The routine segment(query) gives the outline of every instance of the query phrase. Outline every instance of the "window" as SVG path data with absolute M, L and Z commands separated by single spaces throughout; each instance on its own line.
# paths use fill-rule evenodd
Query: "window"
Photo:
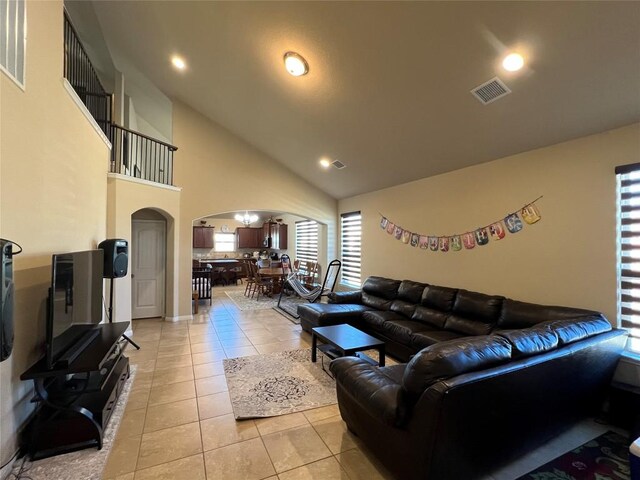
M 361 286 L 361 212 L 346 213 L 341 215 L 341 238 L 342 268 L 341 283 L 347 285 L 357 287 Z
M 0 69 L 4 72 L 22 88 L 24 88 L 26 25 L 25 0 L 0 0 Z
M 306 261 L 317 262 L 318 256 L 318 223 L 312 220 L 308 220 L 304 221 L 295 222 L 296 234 L 296 259 Z
M 214 250 L 217 252 L 231 252 L 235 250 L 235 233 L 214 233 Z
M 630 335 L 627 345 L 628 350 L 640 354 L 640 164 L 616 167 L 618 209 L 617 222 L 617 238 L 618 242 L 617 255 L 618 301 L 618 317 L 620 321 L 620 326 L 628 330 Z

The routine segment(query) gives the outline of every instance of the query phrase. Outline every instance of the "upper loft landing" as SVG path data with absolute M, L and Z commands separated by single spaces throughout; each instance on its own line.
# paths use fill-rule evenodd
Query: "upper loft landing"
M 114 95 L 105 90 L 73 25 L 66 11 L 64 17 L 64 76 L 76 94 L 111 144 L 111 152 L 109 172 L 161 185 L 173 186 L 173 154 L 178 148 L 170 144 L 117 124 L 114 120 Z

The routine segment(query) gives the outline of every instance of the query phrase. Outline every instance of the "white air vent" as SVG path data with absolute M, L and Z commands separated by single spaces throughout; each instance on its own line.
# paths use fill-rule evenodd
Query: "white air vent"
M 335 168 L 340 169 L 342 169 L 346 167 L 347 166 L 338 160 L 335 160 L 332 164 Z
M 486 105 L 512 92 L 498 77 L 495 77 L 470 91 L 481 103 Z

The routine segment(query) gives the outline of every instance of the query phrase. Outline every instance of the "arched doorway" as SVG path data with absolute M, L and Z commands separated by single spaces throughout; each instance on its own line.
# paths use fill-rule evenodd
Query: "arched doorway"
M 130 249 L 131 281 L 131 319 L 158 317 L 165 316 L 166 307 L 167 235 L 167 218 L 161 213 L 153 209 L 147 208 L 133 212 L 131 219 L 131 242 Z

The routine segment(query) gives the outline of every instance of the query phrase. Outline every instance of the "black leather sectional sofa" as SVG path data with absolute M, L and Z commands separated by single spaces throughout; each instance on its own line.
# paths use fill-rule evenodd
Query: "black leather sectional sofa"
M 341 415 L 349 427 L 398 479 L 478 479 L 503 463 L 540 445 L 559 431 L 586 416 L 598 414 L 626 339 L 626 332 L 616 329 L 598 312 L 572 308 L 537 305 L 465 290 L 371 276 L 365 281 L 362 291 L 335 293 L 328 304 L 309 304 L 298 307 L 302 328 L 308 331 L 315 326 L 348 323 L 385 341 L 389 354 L 408 363 L 379 368 L 355 357 L 336 358 L 330 365 L 335 376 Z

